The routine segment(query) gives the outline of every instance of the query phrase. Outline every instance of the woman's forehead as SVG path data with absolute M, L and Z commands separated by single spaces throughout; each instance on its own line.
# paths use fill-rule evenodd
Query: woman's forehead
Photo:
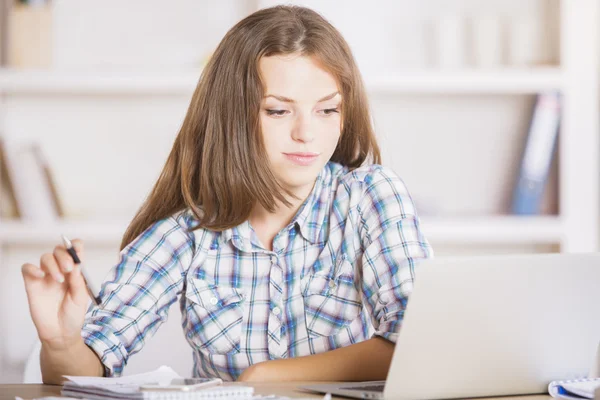
M 293 54 L 295 55 L 277 55 L 266 57 L 262 57 L 259 62 L 259 68 L 265 91 L 265 95 L 273 95 L 282 96 L 299 102 L 306 101 L 317 101 L 328 95 L 339 91 L 335 77 L 323 68 L 317 60 L 313 57 Z

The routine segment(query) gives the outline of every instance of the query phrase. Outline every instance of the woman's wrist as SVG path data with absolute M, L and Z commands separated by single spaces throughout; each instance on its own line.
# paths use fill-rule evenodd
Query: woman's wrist
M 48 354 L 57 353 L 66 353 L 76 351 L 82 348 L 82 346 L 86 346 L 81 335 L 77 335 L 72 337 L 63 337 L 51 339 L 40 339 L 42 346 L 42 350 L 45 350 Z

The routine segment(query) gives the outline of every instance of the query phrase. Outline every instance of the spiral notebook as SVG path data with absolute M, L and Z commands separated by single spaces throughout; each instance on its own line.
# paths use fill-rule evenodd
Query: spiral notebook
M 558 381 L 554 381 L 549 384 L 548 391 L 552 397 L 568 399 L 594 399 L 594 392 L 600 388 L 600 378 L 590 378 L 584 379 Z
M 61 391 L 62 396 L 99 400 L 113 399 L 122 400 L 183 400 L 224 399 L 251 399 L 254 392 L 253 386 L 223 385 L 214 387 L 202 388 L 190 391 L 172 391 L 160 390 L 154 391 L 140 390 L 141 385 L 167 385 L 172 379 L 181 378 L 174 370 L 166 366 L 162 366 L 156 370 L 151 372 L 116 378 L 111 378 L 76 376 L 65 376 L 66 380 Z

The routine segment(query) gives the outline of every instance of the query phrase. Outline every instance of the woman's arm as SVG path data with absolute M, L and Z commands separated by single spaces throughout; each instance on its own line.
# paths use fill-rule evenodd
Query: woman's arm
M 395 345 L 391 342 L 378 336 L 368 340 L 345 347 L 323 353 L 295 358 L 274 360 L 256 364 L 245 370 L 237 380 L 241 381 L 254 382 L 291 381 L 362 381 L 385 380 L 390 366 Z
M 42 345 L 40 359 L 43 382 L 47 384 L 61 384 L 64 380 L 63 375 L 103 376 L 104 372 L 104 368 L 97 355 L 84 343 L 82 339 L 72 346 L 68 348 L 58 349 L 52 349 L 46 345 Z
M 121 375 L 129 357 L 142 349 L 147 338 L 151 337 L 166 319 L 170 305 L 177 301 L 178 294 L 182 291 L 185 274 L 193 256 L 193 242 L 179 218 L 170 217 L 154 223 L 125 248 L 121 252 L 120 261 L 111 271 L 103 283 L 101 294 L 103 301 L 99 307 L 93 307 L 87 314 L 81 333 L 84 344 L 101 357 L 101 361 L 105 368 L 105 374 L 109 377 Z

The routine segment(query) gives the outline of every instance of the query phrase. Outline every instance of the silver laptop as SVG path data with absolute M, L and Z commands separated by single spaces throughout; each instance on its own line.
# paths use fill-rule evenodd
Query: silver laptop
M 600 338 L 600 254 L 544 254 L 439 258 L 423 262 L 417 266 L 415 286 L 409 301 L 386 381 L 330 384 L 303 386 L 305 390 L 363 399 L 439 399 L 547 393 L 548 384 L 553 380 L 587 377 L 600 361 L 596 359 Z

